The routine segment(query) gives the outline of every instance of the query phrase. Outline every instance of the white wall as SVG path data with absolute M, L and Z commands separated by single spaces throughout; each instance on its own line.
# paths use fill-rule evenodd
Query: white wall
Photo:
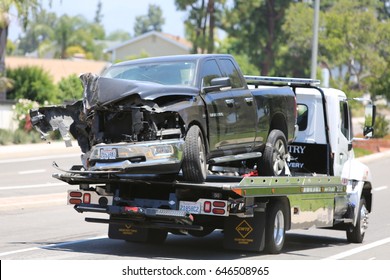
M 13 130 L 17 129 L 17 123 L 14 119 L 14 112 L 13 107 L 15 103 L 14 101 L 3 101 L 1 102 L 0 103 L 0 129 Z

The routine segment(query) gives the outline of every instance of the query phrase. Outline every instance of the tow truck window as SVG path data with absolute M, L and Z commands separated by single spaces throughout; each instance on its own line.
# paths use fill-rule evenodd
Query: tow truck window
M 308 108 L 306 105 L 302 104 L 298 104 L 297 107 L 298 115 L 297 120 L 297 124 L 299 128 L 299 131 L 302 131 L 306 130 L 308 122 Z
M 341 124 L 341 128 L 340 128 L 343 135 L 349 140 L 351 139 L 352 132 L 351 129 L 352 128 L 350 120 L 350 114 L 348 104 L 347 102 L 341 101 L 340 104 L 340 112 Z

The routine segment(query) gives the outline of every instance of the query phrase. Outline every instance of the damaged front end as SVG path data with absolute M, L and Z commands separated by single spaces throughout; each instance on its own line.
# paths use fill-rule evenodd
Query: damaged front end
M 105 78 L 89 74 L 85 74 L 80 77 L 83 83 L 84 91 L 83 99 L 71 105 L 45 107 L 30 111 L 31 121 L 35 128 L 46 138 L 49 131 L 59 130 L 68 147 L 71 142 L 70 134 L 76 139 L 83 153 L 82 158 L 83 168 L 86 172 L 90 171 L 94 172 L 99 171 L 103 172 L 113 171 L 130 174 L 177 174 L 180 170 L 183 152 L 185 125 L 179 113 L 175 111 L 169 110 L 169 106 L 162 106 L 154 100 L 158 86 L 151 83 Z

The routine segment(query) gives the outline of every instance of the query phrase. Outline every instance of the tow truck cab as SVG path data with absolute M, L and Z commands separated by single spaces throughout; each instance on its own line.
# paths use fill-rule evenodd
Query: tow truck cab
M 345 163 L 355 158 L 352 142 L 358 139 L 354 137 L 350 102 L 361 101 L 363 99 L 348 99 L 345 93 L 339 90 L 331 88 L 296 88 L 297 97 L 298 115 L 297 123 L 299 128 L 296 137 L 288 151 L 293 155 L 289 166 L 293 173 L 310 173 L 325 174 L 335 176 L 341 176 Z M 375 108 L 370 103 L 366 105 L 366 121 L 364 129 L 366 137 L 372 131 L 373 122 L 375 115 Z M 296 160 L 301 158 L 301 162 Z

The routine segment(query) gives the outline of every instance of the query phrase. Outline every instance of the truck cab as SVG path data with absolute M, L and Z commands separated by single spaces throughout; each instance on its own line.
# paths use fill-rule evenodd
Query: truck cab
M 298 129 L 295 140 L 288 149 L 292 156 L 289 166 L 293 173 L 304 173 L 325 174 L 335 176 L 341 176 L 345 164 L 354 160 L 355 156 L 352 146 L 354 140 L 350 102 L 356 102 L 348 98 L 343 91 L 331 88 L 324 88 L 322 89 L 313 87 L 311 88 L 296 88 L 298 115 L 297 119 Z M 372 131 L 365 127 L 365 131 Z

